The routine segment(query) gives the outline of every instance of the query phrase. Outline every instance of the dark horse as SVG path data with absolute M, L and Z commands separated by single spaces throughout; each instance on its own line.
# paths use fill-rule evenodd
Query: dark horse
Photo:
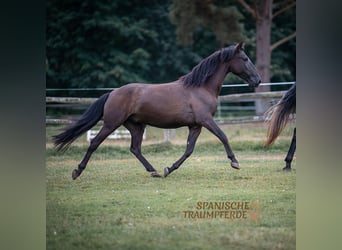
M 72 178 L 76 179 L 85 168 L 92 154 L 105 139 L 109 135 L 117 128 L 122 125 L 130 131 L 131 137 L 131 151 L 153 177 L 160 177 L 159 174 L 141 153 L 141 147 L 144 130 L 147 124 L 153 126 L 161 128 L 176 128 L 185 126 L 189 128 L 186 150 L 182 157 L 171 166 L 164 169 L 165 177 L 178 168 L 192 153 L 197 139 L 203 126 L 220 139 L 224 146 L 228 157 L 231 161 L 231 166 L 236 169 L 240 168 L 238 162 L 233 153 L 226 136 L 213 119 L 217 106 L 218 96 L 225 77 L 230 71 L 254 87 L 258 86 L 261 81 L 260 77 L 255 67 L 243 50 L 243 43 L 221 49 L 204 59 L 188 73 L 176 81 L 162 84 L 152 84 L 130 83 L 100 97 L 96 102 L 91 105 L 79 119 L 68 127 L 60 134 L 53 136 L 54 143 L 58 150 L 65 149 L 77 138 L 92 127 L 103 117 L 103 126 L 98 134 L 92 141 L 83 159 L 78 166 L 72 173 Z
M 290 114 L 296 113 L 296 84 L 294 84 L 285 94 L 278 103 L 271 107 L 265 114 L 270 117 L 268 130 L 267 133 L 267 138 L 265 144 L 266 147 L 270 145 L 274 142 L 286 125 L 288 121 Z M 285 159 L 286 165 L 283 170 L 291 171 L 291 163 L 293 159 L 296 148 L 296 128 L 294 128 L 291 144 Z

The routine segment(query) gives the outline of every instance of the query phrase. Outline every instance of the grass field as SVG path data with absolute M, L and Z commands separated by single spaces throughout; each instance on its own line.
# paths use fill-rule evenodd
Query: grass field
M 241 170 L 232 169 L 224 151 L 223 145 L 212 135 L 204 129 L 197 143 L 193 154 L 181 167 L 166 178 L 151 178 L 144 168 L 129 151 L 129 141 L 106 140 L 94 154 L 85 170 L 77 180 L 72 181 L 71 172 L 83 157 L 88 145 L 84 136 L 78 140 L 63 154 L 54 152 L 50 136 L 58 132 L 58 127 L 47 127 L 46 154 L 46 231 L 47 249 L 295 249 L 296 241 L 296 160 L 294 160 L 292 172 L 283 172 L 284 158 L 289 146 L 293 125 L 289 125 L 274 144 L 266 150 L 262 145 L 266 132 L 266 125 L 261 123 L 254 124 L 221 125 L 229 139 L 234 152 L 240 163 Z M 148 127 L 147 138 L 143 145 L 143 154 L 161 174 L 164 167 L 169 166 L 181 156 L 185 148 L 187 129 L 178 129 L 169 143 L 163 143 L 163 130 Z M 198 218 L 202 212 L 230 214 L 230 217 Z M 225 207 L 208 207 L 202 209 L 203 202 L 225 204 Z M 233 208 L 226 205 L 235 203 L 248 205 Z M 232 218 L 239 213 L 245 212 L 245 218 Z

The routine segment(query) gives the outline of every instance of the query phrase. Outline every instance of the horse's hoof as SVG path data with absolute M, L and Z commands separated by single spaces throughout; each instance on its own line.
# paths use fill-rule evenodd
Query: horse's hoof
M 288 172 L 292 171 L 290 170 L 292 169 L 288 167 L 284 167 L 283 170 L 283 171 Z
M 166 177 L 170 174 L 169 171 L 168 167 L 165 167 L 164 170 L 164 177 Z
M 72 179 L 75 180 L 80 174 L 78 170 L 79 169 L 74 169 L 72 173 Z
M 238 162 L 231 162 L 231 167 L 235 169 L 238 169 L 239 171 L 240 167 Z
M 152 172 L 151 171 L 151 176 L 154 177 L 163 177 L 156 171 Z

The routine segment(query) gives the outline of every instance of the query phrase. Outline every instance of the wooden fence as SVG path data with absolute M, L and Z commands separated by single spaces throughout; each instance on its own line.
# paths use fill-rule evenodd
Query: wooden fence
M 219 96 L 219 101 L 240 101 L 248 100 L 253 101 L 257 99 L 268 99 L 281 98 L 284 94 L 287 91 L 274 91 L 272 92 L 256 92 L 250 93 L 232 94 L 223 96 Z M 97 100 L 97 98 L 89 98 L 69 97 L 46 97 L 46 103 L 52 103 L 73 104 L 91 104 Z
M 219 96 L 218 112 L 217 113 L 216 120 L 220 123 L 238 123 L 253 122 L 262 121 L 263 117 L 254 116 L 246 118 L 226 119 L 222 118 L 222 113 L 224 110 L 223 103 L 245 102 L 249 102 L 254 101 L 258 99 L 267 99 L 274 102 L 278 100 L 283 96 L 286 91 L 275 91 L 271 92 L 256 92 L 250 93 L 232 94 L 223 96 Z M 67 97 L 46 97 L 46 104 L 77 104 L 90 105 L 98 99 L 96 98 L 89 98 Z M 65 119 L 50 119 L 46 119 L 46 124 L 67 124 L 72 121 Z M 230 110 L 253 110 L 254 106 L 245 107 L 237 106 L 227 108 Z

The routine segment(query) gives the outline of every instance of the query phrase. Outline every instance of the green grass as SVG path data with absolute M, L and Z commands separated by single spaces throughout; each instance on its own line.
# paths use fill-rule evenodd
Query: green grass
M 295 249 L 296 235 L 296 213 L 295 196 L 296 161 L 293 162 L 293 171 L 284 173 L 281 169 L 284 165 L 283 159 L 288 149 L 292 131 L 290 125 L 271 148 L 265 150 L 262 145 L 266 132 L 266 126 L 258 124 L 246 125 L 227 125 L 221 126 L 229 137 L 234 152 L 240 162 L 241 170 L 233 170 L 225 155 L 223 146 L 211 135 L 204 131 L 197 144 L 194 153 L 181 167 L 166 178 L 151 178 L 140 163 L 129 153 L 129 142 L 106 142 L 95 152 L 86 169 L 77 180 L 71 181 L 71 172 L 82 158 L 87 148 L 84 137 L 63 154 L 57 153 L 52 149 L 50 136 L 57 131 L 55 127 L 47 127 L 46 188 L 47 223 L 46 228 L 47 249 Z M 163 168 L 170 165 L 182 155 L 186 139 L 186 129 L 177 130 L 176 136 L 168 143 L 162 143 L 162 130 L 149 128 L 143 151 L 147 159 L 162 173 Z M 222 218 L 202 219 L 184 218 L 184 211 L 199 211 L 196 207 L 199 201 L 214 202 L 253 202 L 259 204 L 260 211 L 251 208 L 247 211 L 255 212 L 258 216 L 257 224 L 248 215 L 246 219 L 226 219 Z

